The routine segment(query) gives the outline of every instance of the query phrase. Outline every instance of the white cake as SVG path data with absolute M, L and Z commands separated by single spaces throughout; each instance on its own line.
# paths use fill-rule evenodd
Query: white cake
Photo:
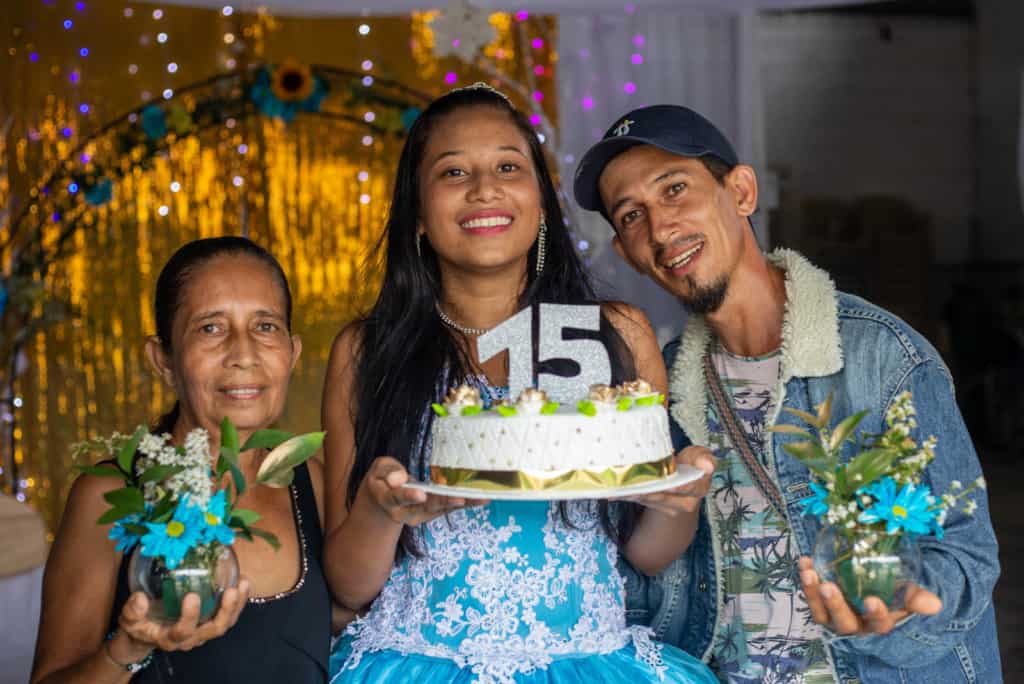
M 667 414 L 660 395 L 652 391 L 649 384 L 641 380 L 618 387 L 593 386 L 588 397 L 573 405 L 558 405 L 548 401 L 543 392 L 528 388 L 517 400 L 483 411 L 478 391 L 465 385 L 451 390 L 443 405 L 433 405 L 438 415 L 432 425 L 431 478 L 435 483 L 484 489 L 554 490 L 576 490 L 629 485 L 662 478 L 675 471 Z

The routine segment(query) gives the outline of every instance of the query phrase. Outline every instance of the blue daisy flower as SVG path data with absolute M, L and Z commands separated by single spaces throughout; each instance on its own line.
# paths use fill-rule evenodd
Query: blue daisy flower
M 400 115 L 400 119 L 406 132 L 410 131 L 413 125 L 422 112 L 418 107 L 412 106 L 403 110 Z
M 812 496 L 801 499 L 799 503 L 804 504 L 803 515 L 813 515 L 816 517 L 820 517 L 828 512 L 829 507 L 826 501 L 830 493 L 818 483 L 811 482 L 809 486 L 813 492 Z
M 931 494 L 928 486 L 918 486 L 908 483 L 897 491 L 896 484 L 892 478 L 887 477 L 865 489 L 865 492 L 875 498 L 876 502 L 859 516 L 859 522 L 870 524 L 883 521 L 887 523 L 886 534 L 893 534 L 903 531 L 913 535 L 927 534 L 934 531 L 935 511 L 931 511 Z
M 144 523 L 150 531 L 141 538 L 142 554 L 151 557 L 162 557 L 168 569 L 175 569 L 188 552 L 201 542 L 206 523 L 203 512 L 196 506 L 190 505 L 188 493 L 180 500 L 171 520 L 166 523 Z
M 211 498 L 204 516 L 206 525 L 202 532 L 202 543 L 208 543 L 217 542 L 224 545 L 233 545 L 236 531 L 225 523 L 225 517 L 227 504 L 225 490 L 221 490 Z
M 111 201 L 113 194 L 113 183 L 110 178 L 104 177 L 98 180 L 92 185 L 84 189 L 84 196 L 87 202 L 93 206 L 101 206 Z
M 161 108 L 155 105 L 149 105 L 142 110 L 141 115 L 141 126 L 147 137 L 151 140 L 156 140 L 162 138 L 167 135 L 167 128 L 165 114 Z
M 116 551 L 124 553 L 129 551 L 141 540 L 142 536 L 136 532 L 132 531 L 128 526 L 139 526 L 143 525 L 143 514 L 137 513 L 132 513 L 116 521 L 108 532 L 108 538 L 117 542 Z

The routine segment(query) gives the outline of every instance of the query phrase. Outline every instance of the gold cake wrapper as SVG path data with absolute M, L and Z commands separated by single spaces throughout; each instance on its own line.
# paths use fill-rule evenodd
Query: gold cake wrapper
M 665 478 L 675 472 L 675 457 L 671 454 L 663 459 L 631 465 L 615 466 L 599 470 L 569 469 L 540 471 L 536 470 L 480 470 L 461 468 L 430 466 L 432 482 L 443 485 L 493 491 L 520 490 L 586 490 L 598 488 L 612 488 L 638 484 Z

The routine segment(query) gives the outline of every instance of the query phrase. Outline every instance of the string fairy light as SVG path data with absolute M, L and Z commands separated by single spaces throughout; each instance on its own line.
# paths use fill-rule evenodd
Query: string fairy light
M 11 155 L 25 172 L 33 203 L 25 215 L 36 218 L 45 241 L 52 244 L 73 221 L 82 226 L 70 237 L 68 257 L 46 280 L 47 291 L 67 297 L 81 317 L 35 337 L 26 349 L 25 371 L 17 380 L 17 398 L 0 407 L 0 425 L 10 416 L 15 482 L 5 461 L 0 463 L 0 480 L 41 511 L 52 526 L 59 518 L 71 478 L 67 444 L 70 435 L 86 437 L 150 420 L 169 405 L 168 391 L 148 378 L 140 338 L 152 331 L 151 286 L 161 263 L 184 239 L 241 231 L 270 246 L 284 263 L 311 321 L 324 321 L 310 348 L 328 348 L 339 318 L 353 314 L 367 302 L 373 281 L 360 278 L 359 266 L 381 227 L 402 135 L 429 99 L 404 109 L 363 99 L 336 111 L 348 117 L 297 119 L 286 127 L 259 115 L 249 99 L 213 124 L 199 123 L 196 105 L 203 95 L 191 85 L 212 72 L 178 81 L 197 70 L 196 41 L 182 41 L 174 30 L 188 18 L 194 26 L 213 15 L 223 27 L 213 32 L 208 60 L 240 77 L 262 62 L 260 50 L 275 20 L 270 14 L 236 12 L 229 4 L 208 9 L 88 3 L 86 8 L 33 25 L 32 45 L 23 37 L 14 57 L 46 82 L 47 101 L 35 103 L 30 92 Z M 520 13 L 489 15 L 499 37 L 483 51 L 497 66 L 498 76 L 455 61 L 432 58 L 432 76 L 419 76 L 420 61 L 392 51 L 395 35 L 410 35 L 410 21 L 397 18 L 355 19 L 346 29 L 359 36 L 344 84 L 361 98 L 395 97 L 394 73 L 405 82 L 438 91 L 449 77 L 452 83 L 520 78 L 526 52 L 533 52 L 527 98 L 541 107 L 553 106 L 554 53 L 545 18 Z M 174 142 L 163 143 L 144 166 L 132 153 L 116 159 L 117 135 L 128 127 L 141 132 L 150 106 L 159 108 Z M 86 170 L 106 168 L 125 165 L 103 205 L 89 204 L 99 190 Z M 297 370 L 295 385 L 315 383 L 326 359 L 312 356 Z M 96 42 L 97 28 L 113 19 L 121 39 L 116 46 Z M 307 397 L 295 396 L 288 403 L 295 417 L 314 414 Z M 44 179 L 70 162 L 76 175 L 48 185 Z M 293 216 L 312 217 L 297 240 Z M 118 129 L 93 137 L 128 108 Z M 94 71 L 95 60 L 116 65 L 108 75 Z M 341 108 L 348 95 L 341 91 L 332 106 Z M 533 32 L 523 43 L 514 26 Z M 531 39 L 541 38 L 544 46 L 533 50 Z M 6 200 L 0 177 L 0 207 Z M 0 244 L 0 260 L 11 257 Z

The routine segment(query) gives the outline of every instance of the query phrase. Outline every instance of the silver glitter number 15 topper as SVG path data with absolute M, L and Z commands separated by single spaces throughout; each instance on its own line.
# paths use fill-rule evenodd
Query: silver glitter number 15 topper
M 553 401 L 572 402 L 585 397 L 592 384 L 611 384 L 610 358 L 604 345 L 598 340 L 564 340 L 562 331 L 567 328 L 597 331 L 600 325 L 600 307 L 595 305 L 566 305 L 541 303 L 539 307 L 539 329 L 538 362 L 542 363 L 556 359 L 569 359 L 580 365 L 579 373 L 571 378 L 540 372 L 537 378 L 538 389 L 544 390 Z M 522 390 L 533 386 L 532 339 L 532 308 L 526 308 L 477 339 L 479 362 L 483 363 L 504 350 L 509 350 L 509 394 L 514 400 Z

